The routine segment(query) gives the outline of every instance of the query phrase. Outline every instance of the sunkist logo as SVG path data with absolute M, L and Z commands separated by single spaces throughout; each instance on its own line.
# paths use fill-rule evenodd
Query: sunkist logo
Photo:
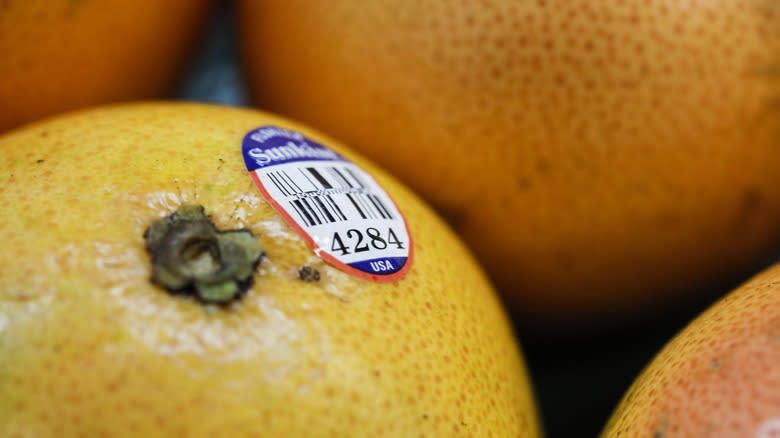
M 260 144 L 260 147 L 255 147 L 248 150 L 248 155 L 255 161 L 258 166 L 264 166 L 270 163 L 292 159 L 310 158 L 325 159 L 340 159 L 339 155 L 329 149 L 310 145 L 300 133 L 286 130 L 276 127 L 263 127 L 250 134 L 249 138 L 253 141 Z M 278 146 L 273 146 L 263 147 L 265 143 L 273 139 L 287 139 L 285 144 Z

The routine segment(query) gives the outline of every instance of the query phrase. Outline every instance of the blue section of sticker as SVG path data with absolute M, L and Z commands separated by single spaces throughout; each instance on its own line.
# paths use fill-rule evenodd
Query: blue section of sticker
M 369 260 L 365 260 L 347 264 L 350 266 L 361 271 L 377 275 L 388 275 L 393 274 L 401 270 L 407 262 L 408 257 L 383 257 Z
M 347 161 L 335 152 L 305 137 L 300 133 L 274 126 L 262 126 L 245 135 L 242 144 L 242 151 L 246 167 L 250 171 L 282 164 L 305 161 Z

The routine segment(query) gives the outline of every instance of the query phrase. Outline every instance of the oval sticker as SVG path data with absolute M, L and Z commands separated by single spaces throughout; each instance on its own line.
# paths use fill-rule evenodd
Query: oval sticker
M 410 267 L 412 258 L 412 241 L 405 219 L 387 193 L 368 173 L 330 149 L 307 138 L 300 133 L 274 126 L 263 126 L 249 132 L 243 139 L 242 151 L 246 167 L 261 194 L 299 234 L 320 258 L 348 273 L 374 281 L 392 281 L 403 277 Z

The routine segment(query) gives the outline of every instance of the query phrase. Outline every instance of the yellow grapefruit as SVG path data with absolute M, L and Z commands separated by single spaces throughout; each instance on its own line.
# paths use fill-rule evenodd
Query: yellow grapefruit
M 454 437 L 458 436 L 539 437 L 539 424 L 524 362 L 498 298 L 467 249 L 423 202 L 388 174 L 336 142 L 298 123 L 253 110 L 181 103 L 150 103 L 101 107 L 36 123 L 0 137 L 3 153 L 0 201 L 5 216 L 0 226 L 4 238 L 0 278 L 0 436 L 115 437 Z M 413 243 L 413 262 L 404 277 L 388 282 L 376 282 L 347 273 L 316 257 L 304 240 L 258 191 L 242 159 L 241 140 L 249 131 L 266 124 L 297 132 L 343 155 L 371 175 L 386 191 L 405 218 Z M 169 284 L 158 270 L 167 257 L 155 252 L 164 230 L 179 227 L 173 218 L 197 217 L 199 205 L 217 228 L 259 245 L 264 255 L 252 271 L 249 289 L 227 303 L 210 304 L 186 295 L 168 293 L 160 284 Z M 177 238 L 192 271 L 221 272 L 228 249 L 196 249 L 203 241 L 196 232 Z
M 631 2 L 616 0 L 450 2 L 446 0 L 283 2 L 247 0 L 238 2 L 243 57 L 254 101 L 258 106 L 298 118 L 344 141 L 394 173 L 442 212 L 472 249 L 522 322 L 558 322 L 633 313 L 736 278 L 752 269 L 777 244 L 780 194 L 775 175 L 780 164 L 780 113 L 777 104 L 780 93 L 780 11 L 775 0 Z

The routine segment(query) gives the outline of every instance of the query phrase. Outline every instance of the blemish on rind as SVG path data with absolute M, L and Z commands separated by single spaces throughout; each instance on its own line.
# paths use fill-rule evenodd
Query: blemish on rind
M 144 233 L 147 250 L 152 257 L 152 282 L 165 288 L 172 293 L 193 295 L 207 303 L 228 303 L 240 297 L 248 288 L 263 252 L 258 241 L 249 229 L 229 230 L 218 230 L 211 220 L 205 214 L 203 206 L 183 205 L 172 214 L 151 224 Z
M 306 282 L 316 282 L 320 280 L 320 274 L 318 270 L 313 268 L 309 265 L 304 265 L 299 269 L 298 274 L 299 279 Z

